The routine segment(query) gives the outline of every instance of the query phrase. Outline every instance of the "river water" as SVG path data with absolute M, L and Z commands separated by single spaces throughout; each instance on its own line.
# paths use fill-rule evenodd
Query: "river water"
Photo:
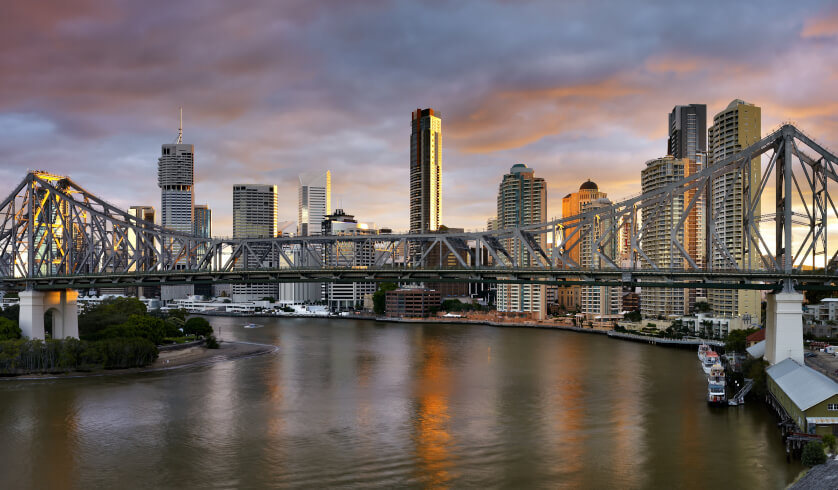
M 0 381 L 0 488 L 203 488 L 326 487 L 645 488 L 784 488 L 802 468 L 786 461 L 775 418 L 761 403 L 735 408 L 711 408 L 704 403 L 706 380 L 694 352 L 610 339 L 604 336 L 550 330 L 314 319 L 251 319 L 264 328 L 243 329 L 249 318 L 211 318 L 223 338 L 280 345 L 277 354 L 163 372 L 74 379 Z

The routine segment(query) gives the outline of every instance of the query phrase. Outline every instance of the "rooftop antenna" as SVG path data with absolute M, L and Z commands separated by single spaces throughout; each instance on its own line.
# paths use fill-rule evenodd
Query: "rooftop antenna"
M 180 120 L 179 124 L 178 133 L 177 144 L 182 144 L 182 138 L 183 132 L 182 125 L 183 127 L 182 120 L 183 120 L 182 113 L 182 105 L 180 108 Z

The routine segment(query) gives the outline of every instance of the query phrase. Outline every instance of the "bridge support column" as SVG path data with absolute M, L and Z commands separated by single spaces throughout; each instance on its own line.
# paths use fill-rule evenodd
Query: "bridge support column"
M 804 295 L 796 292 L 780 292 L 767 294 L 766 315 L 766 347 L 764 359 L 772 365 L 790 358 L 801 364 L 804 364 L 803 349 L 802 307 Z
M 24 291 L 19 293 L 20 305 L 19 323 L 23 336 L 32 339 L 45 339 L 44 317 L 46 312 L 52 311 L 52 338 L 61 339 L 68 337 L 78 338 L 78 316 L 77 301 L 78 293 L 74 290 L 62 290 L 49 292 L 31 291 Z
M 19 325 L 21 329 L 23 337 L 33 339 L 45 339 L 44 324 L 44 316 L 45 312 L 44 305 L 45 293 L 38 291 L 27 291 L 19 292 L 19 304 L 20 308 L 19 315 Z

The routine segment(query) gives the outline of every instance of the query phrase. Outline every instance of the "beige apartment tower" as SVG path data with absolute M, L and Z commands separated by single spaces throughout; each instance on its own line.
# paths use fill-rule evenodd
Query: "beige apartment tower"
M 585 206 L 600 199 L 607 198 L 607 194 L 599 191 L 597 184 L 588 179 L 586 182 L 582 183 L 577 192 L 567 194 L 562 200 L 562 217 L 566 218 L 580 214 Z M 559 288 L 557 292 L 557 303 L 567 311 L 582 311 L 581 293 L 582 289 L 579 285 L 565 288 Z M 582 266 L 582 242 L 584 238 L 584 234 L 577 233 L 565 247 L 569 249 L 568 256 L 577 266 Z M 570 236 L 576 227 L 572 221 L 565 225 L 565 236 Z
M 744 182 L 740 174 L 733 172 L 719 176 L 712 183 L 710 202 L 707 207 L 708 220 L 740 268 L 747 269 L 760 269 L 760 258 L 756 249 L 743 231 L 743 225 L 747 212 L 745 208 L 745 189 L 750 189 L 751 200 L 758 199 L 758 188 L 761 181 L 761 162 L 758 156 L 751 161 L 748 182 Z M 736 99 L 714 117 L 709 133 L 708 165 L 712 165 L 758 141 L 761 137 L 761 110 L 758 106 Z M 708 300 L 716 316 L 732 317 L 749 315 L 758 322 L 761 309 L 761 296 L 759 291 L 713 289 L 708 292 Z M 710 266 L 715 270 L 733 269 L 733 265 L 720 250 L 713 250 L 710 259 Z M 754 213 L 756 217 L 760 215 L 760 205 L 757 201 Z

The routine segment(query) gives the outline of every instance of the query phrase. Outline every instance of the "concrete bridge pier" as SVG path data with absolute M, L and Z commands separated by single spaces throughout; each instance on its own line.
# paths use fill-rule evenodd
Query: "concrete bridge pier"
M 790 358 L 802 365 L 804 364 L 802 314 L 802 306 L 804 295 L 796 292 L 783 291 L 775 293 L 768 293 L 766 299 L 766 347 L 764 359 L 772 365 Z
M 23 291 L 19 293 L 20 303 L 20 310 L 19 323 L 23 336 L 32 339 L 45 339 L 45 316 L 46 312 L 52 312 L 52 338 L 61 339 L 68 337 L 79 338 L 78 331 L 78 310 L 77 305 L 78 291 L 68 289 L 64 290 L 43 292 L 39 291 Z

